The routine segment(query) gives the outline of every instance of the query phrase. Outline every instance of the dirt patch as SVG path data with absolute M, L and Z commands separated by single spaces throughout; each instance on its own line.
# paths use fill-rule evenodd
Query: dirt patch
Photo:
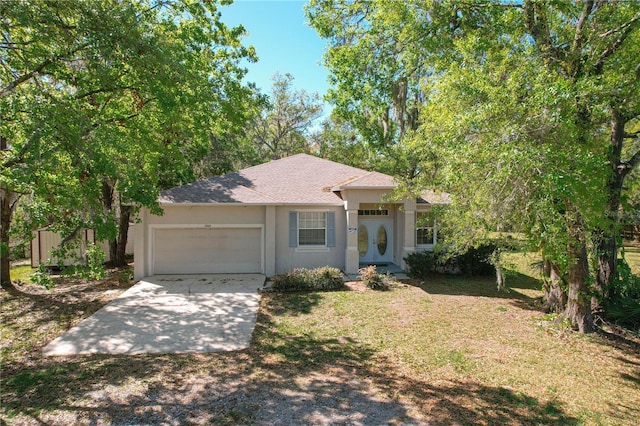
M 371 290 L 361 281 L 347 281 L 349 282 L 345 282 L 345 286 L 349 288 L 350 290 L 355 291 L 364 291 Z

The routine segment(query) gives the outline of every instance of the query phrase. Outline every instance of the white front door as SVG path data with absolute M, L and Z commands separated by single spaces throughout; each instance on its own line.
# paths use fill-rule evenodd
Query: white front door
M 393 242 L 392 227 L 393 223 L 391 219 L 378 219 L 370 220 L 360 218 L 358 232 L 358 249 L 360 256 L 360 263 L 368 263 L 377 264 L 392 263 L 393 257 L 392 240 Z

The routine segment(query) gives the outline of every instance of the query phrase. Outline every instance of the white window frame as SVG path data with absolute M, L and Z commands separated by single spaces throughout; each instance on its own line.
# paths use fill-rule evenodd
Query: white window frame
M 416 247 L 421 248 L 428 249 L 432 249 L 437 243 L 437 220 L 434 214 L 433 217 L 433 221 L 432 226 L 418 226 L 419 220 L 419 216 L 422 214 L 428 214 L 433 212 L 427 210 L 421 211 L 416 211 L 416 223 L 415 227 L 416 231 L 415 233 L 416 243 Z M 426 230 L 431 228 L 433 235 L 433 243 L 418 243 L 418 230 Z
M 327 243 L 328 237 L 327 233 L 328 229 L 328 212 L 325 210 L 301 210 L 297 212 L 297 234 L 298 242 L 297 246 L 301 249 L 307 249 L 328 248 Z M 324 244 L 305 244 L 301 243 L 300 238 L 300 231 L 303 229 L 324 229 Z M 301 228 L 301 214 L 306 214 L 308 213 L 318 213 L 324 215 L 324 228 Z

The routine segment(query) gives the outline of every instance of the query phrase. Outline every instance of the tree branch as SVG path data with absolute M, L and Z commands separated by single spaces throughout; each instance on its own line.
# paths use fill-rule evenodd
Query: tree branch
M 623 32 L 610 46 L 603 51 L 593 67 L 593 69 L 596 75 L 600 75 L 602 73 L 604 65 L 607 59 L 616 52 L 619 48 L 633 31 L 635 28 L 635 24 L 640 21 L 640 13 L 637 13 L 631 20 L 614 30 L 611 30 L 599 36 L 599 37 L 603 38 L 621 31 Z
M 21 84 L 33 78 L 47 67 L 57 61 L 75 53 L 83 49 L 89 45 L 87 43 L 83 43 L 83 44 L 74 49 L 71 50 L 62 55 L 54 56 L 46 59 L 42 62 L 34 69 L 20 76 L 0 90 L 0 98 L 1 98 L 9 94 L 17 87 Z
M 639 150 L 628 160 L 625 163 L 629 165 L 630 168 L 632 168 L 639 164 L 640 162 L 640 150 Z
M 640 13 L 634 16 L 634 18 L 618 27 L 619 28 L 612 29 L 598 36 L 600 38 L 605 38 L 611 35 L 619 32 L 623 30 L 631 25 L 640 18 Z
M 37 67 L 31 71 L 22 75 L 6 86 L 0 90 L 0 98 L 1 98 L 13 91 L 16 87 L 28 80 L 32 79 L 35 75 L 39 73 L 46 67 L 54 62 L 54 59 L 48 58 Z
M 639 137 L 640 135 L 640 131 L 635 131 L 637 132 L 630 132 L 632 133 L 625 132 L 623 136 L 626 139 L 634 139 Z
M 583 31 L 584 25 L 587 19 L 593 10 L 594 5 L 593 0 L 587 0 L 581 13 L 580 17 L 576 26 L 576 30 L 575 34 L 572 48 L 573 52 L 578 52 L 582 49 L 583 41 Z
M 535 0 L 524 0 L 523 5 L 523 10 L 525 26 L 531 35 L 538 47 L 544 58 L 550 61 L 564 64 L 564 56 L 562 51 L 553 45 L 546 15 L 544 9 L 545 5 Z M 567 73 L 567 71 L 563 65 L 564 72 Z
M 23 159 L 25 155 L 29 150 L 33 142 L 37 139 L 38 131 L 35 131 L 30 137 L 24 145 L 23 145 L 18 153 L 10 159 L 6 161 L 2 164 L 2 168 L 4 169 L 13 167 L 18 164 L 22 163 Z
M 82 93 L 77 94 L 75 97 L 77 99 L 81 99 L 95 94 L 102 93 L 106 93 L 129 89 L 130 90 L 137 90 L 139 89 L 133 86 L 114 86 L 116 87 L 102 88 L 101 88 Z

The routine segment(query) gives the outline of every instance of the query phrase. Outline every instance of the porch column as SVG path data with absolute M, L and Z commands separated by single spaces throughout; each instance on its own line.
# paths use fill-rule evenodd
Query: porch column
M 404 258 L 410 254 L 416 251 L 415 228 L 415 210 L 404 210 L 404 225 L 403 246 L 401 258 L 401 267 L 404 271 L 406 268 L 406 263 Z
M 276 206 L 265 206 L 265 226 L 264 233 L 265 231 L 264 250 L 264 266 L 263 273 L 270 277 L 275 275 L 276 255 Z
M 150 248 L 146 246 L 148 239 L 148 209 L 143 206 L 138 213 L 136 218 L 138 221 L 134 234 L 134 281 L 138 281 L 148 276 L 148 271 L 149 265 L 147 262 L 146 254 L 150 252 Z
M 345 256 L 345 273 L 350 274 L 357 274 L 359 267 L 358 236 L 358 208 L 347 208 L 345 204 L 347 223 L 347 232 Z

